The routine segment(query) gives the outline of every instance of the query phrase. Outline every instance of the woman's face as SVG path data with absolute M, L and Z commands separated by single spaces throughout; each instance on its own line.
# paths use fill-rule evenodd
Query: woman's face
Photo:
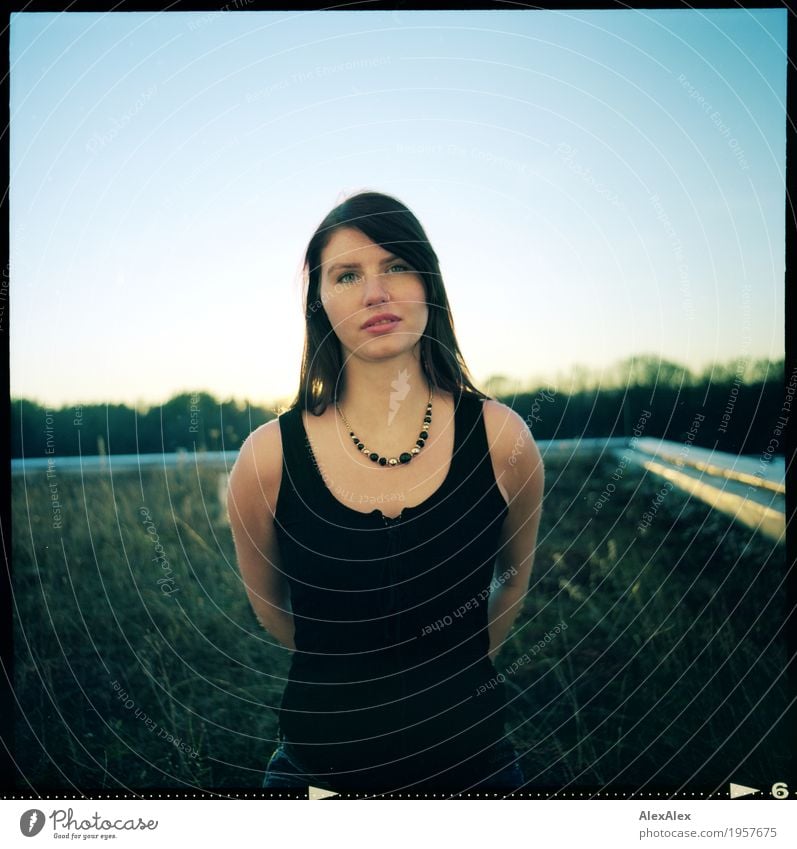
M 332 327 L 341 342 L 344 358 L 354 356 L 366 359 L 382 359 L 411 351 L 418 343 L 426 328 L 428 311 L 423 280 L 406 262 L 375 243 L 356 228 L 343 228 L 334 232 L 321 257 L 320 297 Z M 388 312 L 400 320 L 368 331 L 364 326 L 371 318 Z

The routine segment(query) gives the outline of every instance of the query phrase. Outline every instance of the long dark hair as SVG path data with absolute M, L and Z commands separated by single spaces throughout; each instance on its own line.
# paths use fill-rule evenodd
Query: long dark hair
M 437 257 L 420 223 L 412 212 L 396 198 L 378 192 L 361 192 L 350 197 L 331 210 L 315 231 L 307 247 L 303 268 L 306 287 L 304 298 L 306 329 L 298 392 L 289 409 L 298 407 L 319 416 L 340 393 L 337 382 L 343 380 L 343 362 L 340 344 L 320 300 L 321 264 L 322 252 L 337 229 L 356 228 L 375 243 L 406 261 L 423 280 L 429 317 L 421 342 L 421 366 L 431 386 L 458 396 L 463 391 L 485 399 L 489 397 L 473 385 L 456 339 L 453 321 Z

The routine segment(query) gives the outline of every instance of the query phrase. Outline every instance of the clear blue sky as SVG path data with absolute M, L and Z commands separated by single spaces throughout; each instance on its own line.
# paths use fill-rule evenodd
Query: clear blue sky
M 786 11 L 422 11 L 12 14 L 11 23 L 11 393 L 49 403 L 163 401 L 177 391 L 202 387 L 219 396 L 265 401 L 291 395 L 296 388 L 303 340 L 300 264 L 308 240 L 321 218 L 346 193 L 369 188 L 398 196 L 419 216 L 440 259 L 461 348 L 478 382 L 493 374 L 555 380 L 577 362 L 596 369 L 647 351 L 695 367 L 740 356 L 780 357 L 783 351 Z

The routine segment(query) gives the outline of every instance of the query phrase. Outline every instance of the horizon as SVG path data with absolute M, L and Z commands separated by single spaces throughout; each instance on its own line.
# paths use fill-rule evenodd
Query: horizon
M 491 375 L 484 381 L 475 381 L 476 388 L 498 398 L 527 395 L 553 388 L 555 392 L 573 395 L 583 391 L 613 390 L 651 384 L 624 382 L 622 368 L 626 367 L 626 379 L 637 360 L 648 362 L 649 354 L 643 354 L 609 365 L 616 379 L 601 381 L 602 371 L 591 371 L 582 364 L 575 364 L 565 377 L 570 380 L 570 386 L 564 388 L 558 380 L 544 379 L 518 384 L 502 375 Z M 11 397 L 11 404 L 22 402 L 33 403 L 42 408 L 56 411 L 87 406 L 125 406 L 132 409 L 148 411 L 163 406 L 178 397 L 207 395 L 220 405 L 233 404 L 238 408 L 250 406 L 274 410 L 289 403 L 295 396 L 295 392 L 276 398 L 259 398 L 252 396 L 219 396 L 206 388 L 194 387 L 177 388 L 169 397 L 154 400 L 140 399 L 121 401 L 74 399 L 58 404 L 50 404 L 34 397 L 23 396 Z M 660 364 L 687 372 L 690 380 L 699 382 L 707 379 L 707 372 L 716 370 L 721 375 L 713 381 L 719 383 L 730 379 L 726 371 L 735 367 L 734 381 L 744 386 L 761 380 L 760 374 L 748 377 L 750 371 L 764 363 L 782 368 L 785 378 L 785 358 L 775 359 L 754 359 L 738 358 L 710 363 L 698 370 L 690 369 L 684 364 L 672 360 L 660 361 Z M 670 386 L 671 382 L 657 378 L 657 385 Z M 494 386 L 505 386 L 506 390 L 496 391 Z M 737 366 L 744 364 L 741 373 Z

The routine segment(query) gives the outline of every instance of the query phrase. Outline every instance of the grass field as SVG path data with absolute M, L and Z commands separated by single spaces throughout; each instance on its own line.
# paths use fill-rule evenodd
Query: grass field
M 728 780 L 766 789 L 787 774 L 790 741 L 779 718 L 788 701 L 785 676 L 785 550 L 675 490 L 666 495 L 649 529 L 635 529 L 662 482 L 628 466 L 598 514 L 592 508 L 617 468 L 613 458 L 583 455 L 570 463 L 546 457 L 546 499 L 531 589 L 511 636 L 496 660 L 509 700 L 507 730 L 524 756 L 523 765 L 530 787 L 658 789 L 723 788 Z M 16 756 L 25 789 L 75 791 L 134 788 L 259 788 L 265 764 L 275 745 L 276 714 L 290 657 L 256 622 L 242 588 L 218 496 L 218 470 L 189 468 L 85 477 L 56 474 L 59 515 L 54 513 L 45 472 L 13 480 L 13 578 L 15 617 Z

